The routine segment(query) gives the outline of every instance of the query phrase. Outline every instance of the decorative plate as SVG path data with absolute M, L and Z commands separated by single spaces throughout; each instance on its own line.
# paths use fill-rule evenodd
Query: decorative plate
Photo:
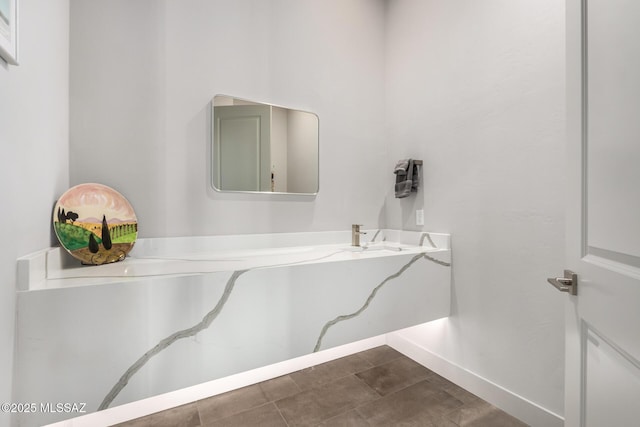
M 105 185 L 93 183 L 88 183 L 75 186 L 66 191 L 59 199 L 54 207 L 53 218 L 53 224 L 56 235 L 62 246 L 74 257 L 86 264 L 98 265 L 123 260 L 132 248 L 137 238 L 137 219 L 132 207 L 126 199 L 115 190 Z

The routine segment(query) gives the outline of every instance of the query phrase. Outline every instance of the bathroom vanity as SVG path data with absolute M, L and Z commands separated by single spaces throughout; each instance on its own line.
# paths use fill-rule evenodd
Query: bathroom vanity
M 383 230 L 364 230 L 359 246 L 352 246 L 350 231 L 172 238 L 139 239 L 125 261 L 99 266 L 81 266 L 56 247 L 18 259 L 16 400 L 42 402 L 86 402 L 86 411 L 103 409 L 216 379 L 310 353 L 448 316 L 450 311 L 451 260 L 450 239 L 446 234 Z M 61 413 L 41 413 L 28 416 L 28 423 L 44 424 L 78 415 Z

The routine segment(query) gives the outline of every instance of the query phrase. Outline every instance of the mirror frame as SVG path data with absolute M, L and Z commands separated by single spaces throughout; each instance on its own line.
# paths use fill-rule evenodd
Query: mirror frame
M 210 130 L 211 131 L 209 144 L 211 148 L 211 166 L 210 185 L 216 192 L 221 193 L 252 194 L 278 195 L 295 196 L 315 196 L 318 194 L 320 185 L 320 120 L 318 115 L 310 111 L 287 107 L 275 104 L 251 100 L 244 98 L 219 93 L 215 95 L 210 102 L 211 111 L 210 112 L 211 125 Z M 318 123 L 317 140 L 317 147 L 316 166 L 317 170 L 316 181 L 316 187 L 315 192 L 288 192 L 245 190 L 226 190 L 216 187 L 215 182 L 219 167 L 215 144 L 215 132 L 216 132 L 214 103 L 217 96 L 232 98 L 236 100 L 242 101 L 250 103 L 296 111 L 314 115 Z

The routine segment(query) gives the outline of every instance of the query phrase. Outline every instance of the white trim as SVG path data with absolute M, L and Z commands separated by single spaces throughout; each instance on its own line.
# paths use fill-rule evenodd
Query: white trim
M 398 333 L 388 333 L 386 344 L 440 375 L 531 426 L 550 427 L 562 427 L 564 423 L 564 418 L 466 369 L 433 353 L 419 344 Z
M 431 352 L 417 343 L 398 333 L 394 332 L 329 349 L 208 382 L 81 416 L 49 425 L 49 427 L 92 427 L 96 425 L 111 425 L 131 420 L 161 411 L 271 379 L 375 347 L 386 344 L 433 371 L 533 427 L 563 427 L 564 418 L 438 355 Z
M 248 371 L 156 396 L 107 409 L 49 425 L 49 427 L 93 427 L 97 425 L 111 425 L 124 422 L 189 403 L 284 375 L 385 344 L 385 335 L 380 335 L 375 337 L 306 355 L 282 362 Z

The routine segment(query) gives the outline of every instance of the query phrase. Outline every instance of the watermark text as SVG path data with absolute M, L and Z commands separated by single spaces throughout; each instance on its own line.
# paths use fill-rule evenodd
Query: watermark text
M 28 403 L 12 403 L 6 402 L 1 404 L 0 405 L 0 411 L 6 413 L 86 413 L 86 403 L 57 402 L 35 403 L 32 402 Z

